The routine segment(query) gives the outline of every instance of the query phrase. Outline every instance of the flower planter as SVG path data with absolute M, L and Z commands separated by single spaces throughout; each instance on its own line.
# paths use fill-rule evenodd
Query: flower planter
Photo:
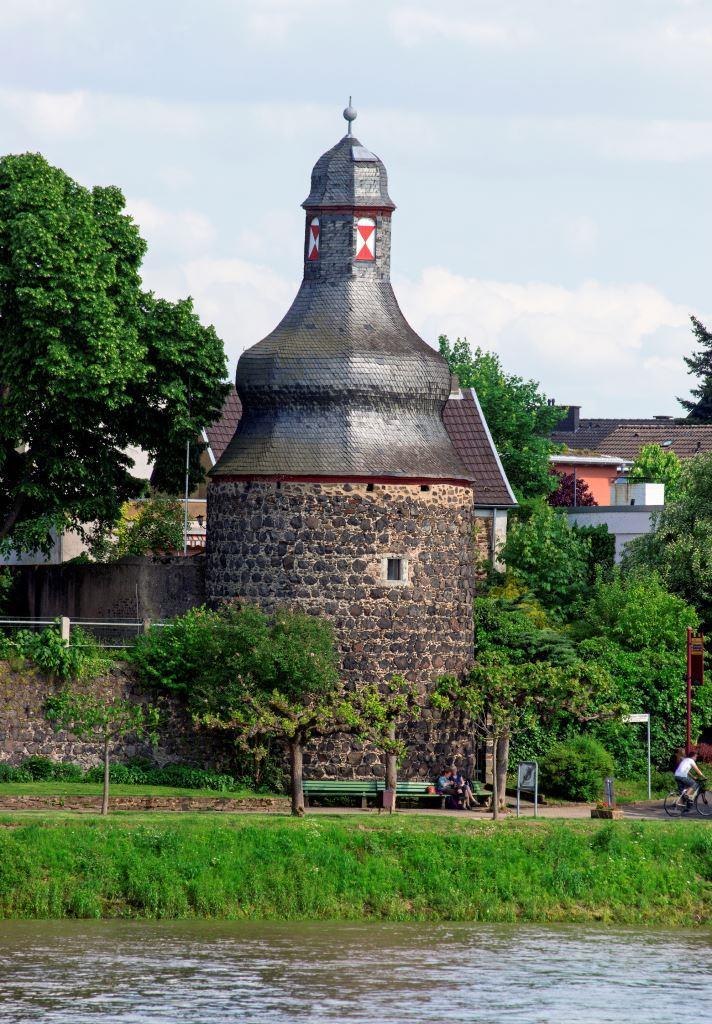
M 601 819 L 623 819 L 623 810 L 618 808 L 607 808 L 593 808 L 591 811 L 591 817 Z

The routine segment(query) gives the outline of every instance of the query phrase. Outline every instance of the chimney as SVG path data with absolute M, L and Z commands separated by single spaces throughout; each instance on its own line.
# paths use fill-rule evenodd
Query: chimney
M 576 432 L 579 428 L 580 412 L 581 406 L 572 405 L 568 407 L 567 413 L 556 426 L 556 431 L 571 432 Z

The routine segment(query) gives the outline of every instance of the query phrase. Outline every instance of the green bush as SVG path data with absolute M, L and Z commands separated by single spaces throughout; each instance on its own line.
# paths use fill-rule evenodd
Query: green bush
M 5 763 L 0 763 L 0 783 L 28 782 L 32 781 L 32 777 L 28 771 L 22 767 L 12 765 Z
M 226 793 L 238 788 L 239 782 L 231 775 L 214 772 L 186 765 L 172 764 L 161 767 L 142 764 L 130 763 L 126 764 L 111 764 L 110 769 L 110 781 L 115 784 L 130 785 L 168 786 L 177 788 L 196 789 L 208 789 Z M 103 778 L 103 765 L 97 765 L 86 772 L 85 780 L 92 782 L 101 782 Z
M 34 663 L 41 672 L 50 677 L 65 681 L 91 678 L 102 673 L 108 666 L 108 658 L 94 638 L 80 628 L 73 629 L 69 643 L 63 640 L 58 626 L 53 626 L 39 632 L 30 630 L 20 630 L 2 645 L 2 656 L 7 658 L 11 652 Z
M 574 800 L 591 801 L 598 799 L 602 796 L 605 777 L 613 774 L 614 765 L 612 757 L 596 740 L 585 736 L 580 736 L 565 742 L 558 743 L 551 747 L 541 764 L 541 789 L 548 795 Z
M 21 762 L 21 768 L 29 775 L 30 779 L 37 781 L 51 780 L 77 782 L 82 781 L 84 777 L 84 773 L 81 767 L 74 764 L 56 761 L 40 756 L 33 756 Z

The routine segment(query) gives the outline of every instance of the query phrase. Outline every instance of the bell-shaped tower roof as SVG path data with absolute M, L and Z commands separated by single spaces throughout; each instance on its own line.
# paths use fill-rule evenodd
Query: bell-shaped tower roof
M 456 453 L 442 422 L 442 412 L 451 389 L 448 365 L 407 323 L 398 305 L 390 281 L 391 214 L 395 207 L 389 196 L 386 170 L 382 162 L 351 135 L 351 123 L 357 114 L 350 105 L 344 112 L 350 132 L 318 160 L 312 173 L 310 194 L 305 201 L 304 277 L 296 298 L 281 323 L 264 339 L 241 355 L 235 382 L 244 410 L 235 436 L 210 474 L 214 477 L 285 476 L 469 481 L 472 477 Z
M 310 193 L 302 205 L 307 210 L 318 207 L 323 209 L 347 206 L 370 206 L 385 210 L 395 210 L 395 205 L 388 195 L 387 171 L 382 161 L 349 133 L 319 158 L 312 171 Z

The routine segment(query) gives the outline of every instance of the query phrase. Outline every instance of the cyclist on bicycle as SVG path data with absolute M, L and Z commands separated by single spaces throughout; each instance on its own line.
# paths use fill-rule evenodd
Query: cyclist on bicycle
M 688 808 L 695 788 L 695 781 L 691 774 L 693 771 L 701 780 L 705 777 L 698 767 L 694 758 L 692 755 L 686 755 L 684 749 L 680 748 L 676 751 L 676 766 L 674 770 L 674 775 L 678 788 L 680 796 L 680 801 L 684 801 Z

